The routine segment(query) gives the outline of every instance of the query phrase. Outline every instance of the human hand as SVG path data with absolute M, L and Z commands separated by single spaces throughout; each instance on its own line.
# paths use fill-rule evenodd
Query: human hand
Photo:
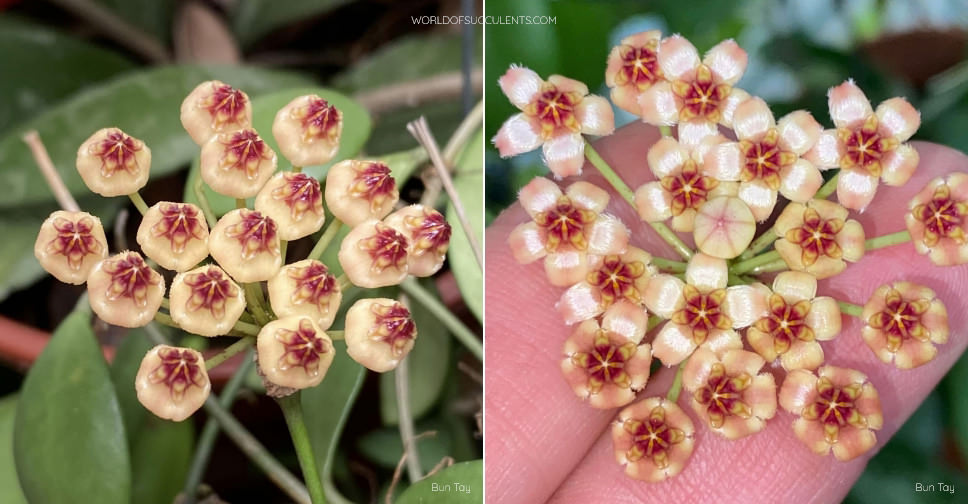
M 941 268 L 916 252 L 910 243 L 871 251 L 841 274 L 819 282 L 818 293 L 863 306 L 877 286 L 904 279 L 932 288 L 948 309 L 951 334 L 934 360 L 916 369 L 902 370 L 881 362 L 860 338 L 861 320 L 844 314 L 842 331 L 834 340 L 822 343 L 828 364 L 856 369 L 866 373 L 880 395 L 884 420 L 876 448 L 847 463 L 813 453 L 795 437 L 790 425 L 796 416 L 779 409 L 763 431 L 736 441 L 726 440 L 705 427 L 686 404 L 688 393 L 681 394 L 679 403 L 696 424 L 696 446 L 682 474 L 653 485 L 626 477 L 614 456 L 609 425 L 619 410 L 596 410 L 581 401 L 561 376 L 562 345 L 572 330 L 554 307 L 564 289 L 549 285 L 540 262 L 524 266 L 515 261 L 506 242 L 512 229 L 529 218 L 517 203 L 500 215 L 487 232 L 486 349 L 485 448 L 487 463 L 485 480 L 489 501 L 504 503 L 639 502 L 836 502 L 842 499 L 862 472 L 868 460 L 883 446 L 930 392 L 968 346 L 968 265 Z M 968 157 L 952 149 L 934 144 L 915 142 L 921 162 L 912 179 L 902 187 L 880 186 L 873 204 L 863 213 L 850 215 L 863 225 L 868 238 L 902 230 L 909 200 L 932 179 L 953 171 L 968 172 Z M 596 149 L 633 189 L 654 178 L 646 163 L 646 151 L 660 137 L 656 128 L 637 122 L 596 143 Z M 608 212 L 622 219 L 632 232 L 631 243 L 657 256 L 679 260 L 677 256 L 619 195 L 612 191 Z M 638 397 L 664 396 L 674 378 L 675 368 L 661 368 Z M 608 183 L 586 162 L 582 179 L 610 190 Z M 767 366 L 781 385 L 784 369 Z M 691 246 L 691 237 L 681 236 Z

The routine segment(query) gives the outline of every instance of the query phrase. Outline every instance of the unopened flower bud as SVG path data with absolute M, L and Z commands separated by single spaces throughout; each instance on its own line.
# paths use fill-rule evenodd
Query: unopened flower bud
M 368 219 L 381 219 L 391 212 L 399 197 L 395 181 L 388 166 L 384 163 L 376 161 L 345 160 L 333 165 L 328 172 L 325 187 L 325 197 L 327 206 L 334 216 L 350 226 L 355 226 Z
M 335 278 L 324 264 L 316 260 L 306 259 L 285 266 L 268 281 L 268 291 L 270 303 L 273 311 L 279 318 L 299 315 L 311 317 L 321 330 L 327 330 L 333 323 L 342 298 L 341 290 Z
M 391 299 L 378 298 L 358 300 L 347 312 L 345 322 L 345 338 L 347 346 L 347 352 L 354 360 L 371 370 L 378 372 L 384 372 L 394 369 L 413 347 L 417 334 L 417 329 L 409 310 L 399 302 Z
M 137 233 L 137 241 L 144 253 L 150 258 L 166 269 L 177 271 L 184 271 L 196 265 L 208 256 L 208 245 L 209 229 L 200 209 L 193 204 L 168 202 L 159 202 L 148 209 L 143 218 Z
M 243 283 L 248 283 L 266 280 L 273 276 L 281 267 L 280 240 L 276 223 L 270 218 L 256 211 L 245 209 L 236 209 L 223 216 L 212 230 L 209 240 L 209 249 L 212 256 L 220 266 L 236 280 Z
M 76 166 L 78 172 L 91 191 L 106 197 L 110 197 L 135 193 L 148 182 L 151 160 L 151 151 L 142 141 L 128 135 L 117 128 L 105 128 L 96 132 L 81 145 L 77 153 Z
M 338 258 L 344 272 L 353 284 L 361 287 L 372 288 L 399 284 L 408 275 L 408 253 L 409 243 L 406 237 L 389 226 L 377 220 L 368 220 L 354 228 L 342 241 Z
M 300 389 L 316 386 L 322 381 L 334 358 L 335 353 L 331 338 L 324 332 L 309 317 L 295 316 L 278 319 L 264 326 L 258 335 L 257 344 L 259 367 L 267 380 L 278 386 Z
M 216 134 L 206 143 L 202 145 L 200 163 L 200 173 L 203 180 L 217 193 L 236 198 L 247 198 L 256 195 L 277 168 L 277 156 L 253 128 Z
M 142 405 L 158 417 L 175 421 L 182 421 L 190 416 L 201 407 L 209 395 L 211 386 L 202 355 L 197 351 L 187 348 L 180 348 L 163 345 L 158 345 L 150 350 L 145 356 L 137 373 L 135 383 L 138 398 Z
M 111 324 L 126 327 L 141 327 L 149 323 L 158 311 L 165 291 L 165 283 L 163 277 L 147 265 L 139 253 L 126 251 L 99 261 L 88 278 L 87 285 L 90 305 L 95 313 L 103 320 Z
M 181 106 L 181 123 L 197 145 L 203 145 L 214 135 L 221 132 L 229 132 L 249 127 L 251 123 L 251 104 L 247 94 L 220 81 L 214 80 L 201 83 L 186 97 Z
M 284 240 L 293 240 L 307 236 L 319 230 L 325 222 L 325 215 L 319 181 L 304 173 L 283 172 L 275 175 L 259 192 L 255 201 L 255 209 L 276 221 L 279 226 L 279 237 Z
M 409 274 L 420 277 L 430 276 L 437 272 L 442 266 L 445 259 L 451 234 L 451 227 L 441 213 L 431 208 L 418 204 L 403 208 L 389 215 L 384 221 L 389 226 L 397 230 L 408 239 L 410 247 L 408 253 L 408 268 Z
M 272 132 L 281 153 L 295 166 L 308 166 L 325 164 L 337 154 L 342 127 L 342 113 L 327 101 L 316 95 L 305 95 L 295 99 L 278 111 L 273 122 Z
M 42 224 L 34 248 L 34 253 L 43 268 L 62 282 L 78 285 L 84 283 L 97 262 L 107 257 L 108 251 L 106 238 L 99 218 L 85 212 L 54 211 Z
M 211 337 L 227 334 L 238 320 L 245 309 L 246 303 L 242 289 L 220 268 L 214 265 L 206 265 L 175 276 L 170 289 L 170 311 L 172 319 L 184 330 L 199 335 Z

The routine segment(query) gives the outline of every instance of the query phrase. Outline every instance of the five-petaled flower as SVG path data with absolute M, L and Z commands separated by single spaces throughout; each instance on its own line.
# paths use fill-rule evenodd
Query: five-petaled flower
M 62 282 L 78 285 L 84 283 L 97 263 L 108 256 L 107 241 L 99 218 L 85 212 L 72 212 L 59 210 L 52 213 L 42 224 L 34 245 L 34 253 L 43 268 Z
M 916 250 L 922 254 L 926 254 L 935 265 L 946 266 L 968 263 L 968 237 L 965 232 L 968 228 L 968 175 L 961 173 L 952 173 L 946 176 L 933 179 L 909 203 L 909 211 L 905 216 L 905 221 Z
M 860 316 L 865 323 L 862 333 L 863 339 L 879 358 L 886 363 L 893 362 L 901 370 L 920 366 L 932 360 L 937 354 L 936 344 L 947 343 L 949 330 L 947 309 L 930 288 L 907 282 L 897 282 L 877 287 Z
M 739 321 L 746 306 L 731 306 L 726 290 L 728 273 L 726 261 L 697 252 L 690 261 L 685 272 L 685 282 L 674 276 L 663 274 L 657 275 L 651 279 L 646 289 L 645 302 L 650 311 L 668 320 L 653 340 L 653 355 L 658 358 L 667 366 L 676 365 L 691 355 L 699 346 L 704 345 L 716 352 L 732 349 L 742 349 L 742 343 L 739 335 L 732 327 L 742 327 L 733 320 Z
M 861 259 L 865 251 L 865 237 L 864 230 L 860 223 L 853 219 L 847 220 L 848 212 L 846 208 L 830 201 L 814 199 L 804 203 L 790 203 L 776 220 L 773 229 L 779 238 L 775 243 L 775 248 L 791 270 L 808 272 L 819 279 L 837 275 L 847 267 L 845 261 L 855 262 Z
M 508 239 L 512 252 L 518 263 L 527 264 L 544 257 L 547 276 L 553 285 L 562 286 L 574 285 L 584 279 L 589 272 L 588 255 L 611 255 L 624 253 L 628 247 L 629 231 L 619 219 L 603 212 L 609 201 L 608 192 L 587 182 L 574 182 L 562 193 L 561 189 L 549 179 L 537 177 L 520 190 L 519 202 L 532 218 L 532 222 L 522 224 L 513 230 Z
M 683 469 L 694 448 L 695 427 L 688 416 L 678 405 L 660 397 L 650 397 L 628 406 L 621 411 L 612 426 L 612 436 L 614 453 L 618 463 L 624 467 L 625 474 L 632 478 L 652 482 L 658 482 L 679 474 Z
M 870 450 L 876 443 L 876 436 L 873 431 L 882 428 L 883 420 L 878 393 L 863 373 L 852 369 L 829 366 L 824 366 L 815 373 L 801 369 L 791 371 L 784 380 L 779 393 L 779 403 L 783 409 L 798 416 L 793 425 L 794 434 L 811 450 L 823 456 L 832 450 L 837 460 L 848 461 Z
M 641 115 L 641 108 L 638 102 L 639 96 L 653 85 L 662 80 L 662 73 L 658 63 L 658 45 L 661 38 L 661 30 L 650 30 L 623 38 L 618 46 L 613 47 L 608 57 L 605 78 L 606 85 L 611 89 L 610 96 L 613 103 L 620 108 L 635 115 Z
M 649 377 L 652 358 L 650 344 L 638 344 L 644 336 L 647 324 L 647 317 L 644 310 L 626 302 L 619 302 L 608 309 L 600 325 L 596 320 L 587 320 L 576 327 L 564 345 L 561 366 L 562 373 L 577 395 L 595 408 L 606 409 L 623 406 L 633 401 L 636 393 L 644 387 Z
M 895 97 L 882 102 L 875 111 L 865 95 L 850 79 L 839 86 L 832 88 L 828 94 L 829 113 L 837 129 L 823 131 L 815 147 L 804 156 L 820 168 L 839 167 L 837 194 L 840 203 L 851 210 L 862 211 L 869 205 L 875 195 L 879 179 L 889 186 L 900 186 L 907 182 L 917 167 L 919 159 L 917 150 L 905 143 L 920 126 L 920 113 L 903 98 Z
M 684 367 L 682 377 L 682 386 L 693 395 L 690 402 L 697 415 L 705 421 L 713 431 L 729 439 L 737 439 L 761 431 L 766 425 L 766 421 L 774 416 L 776 411 L 776 385 L 772 374 L 761 370 L 766 363 L 763 358 L 754 353 L 737 349 L 726 350 L 719 356 L 707 348 L 698 348 Z
M 625 301 L 639 306 L 644 303 L 644 292 L 650 278 L 656 274 L 656 269 L 650 264 L 652 256 L 644 250 L 630 246 L 624 254 L 616 254 L 604 256 L 589 256 L 589 273 L 583 280 L 567 289 L 562 295 L 556 306 L 563 317 L 566 324 L 573 324 L 596 317 L 618 301 Z
M 521 110 L 502 125 L 493 141 L 502 156 L 507 157 L 531 151 L 543 145 L 543 161 L 558 178 L 580 174 L 584 159 L 584 140 L 581 134 L 602 135 L 612 134 L 614 128 L 613 110 L 607 100 L 597 95 L 589 95 L 587 86 L 581 82 L 558 75 L 552 75 L 545 82 L 534 71 L 523 67 L 513 66 L 498 80 L 502 90 L 514 106 Z
M 717 125 L 731 126 L 733 113 L 737 105 L 749 97 L 748 93 L 732 86 L 742 77 L 747 65 L 747 53 L 732 40 L 725 40 L 709 50 L 701 62 L 696 48 L 686 39 L 678 35 L 674 35 L 661 41 L 658 47 L 658 64 L 665 81 L 657 82 L 639 96 L 638 100 L 643 121 L 657 125 L 669 125 L 678 124 L 678 137 L 681 142 L 693 147 L 706 137 L 718 134 Z
M 817 280 L 813 275 L 801 272 L 787 271 L 775 276 L 772 292 L 761 285 L 730 287 L 730 302 L 744 304 L 753 321 L 746 333 L 747 340 L 752 348 L 769 363 L 779 358 L 784 369 L 816 369 L 824 362 L 824 354 L 819 342 L 833 339 L 841 331 L 841 313 L 835 299 L 825 296 L 816 296 Z

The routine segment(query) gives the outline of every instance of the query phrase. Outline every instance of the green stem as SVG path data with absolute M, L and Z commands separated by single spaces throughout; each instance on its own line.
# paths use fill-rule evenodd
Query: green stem
M 219 365 L 236 354 L 245 350 L 252 346 L 255 341 L 255 337 L 244 337 L 227 347 L 221 352 L 205 360 L 207 370 L 209 370 Z
M 772 228 L 760 235 L 757 239 L 752 242 L 745 252 L 744 252 L 738 257 L 738 261 L 744 261 L 755 256 L 773 244 L 778 237 Z
M 446 326 L 451 333 L 479 360 L 483 361 L 483 344 L 476 334 L 465 325 L 443 305 L 439 299 L 434 296 L 428 291 L 413 277 L 407 277 L 400 285 L 401 289 L 415 301 L 421 304 Z
M 682 383 L 682 376 L 683 370 L 688 359 L 680 363 L 677 369 L 674 380 L 667 394 L 666 398 L 671 402 L 676 403 L 680 394 Z
M 858 305 L 842 301 L 838 301 L 839 307 L 842 313 L 856 317 L 861 317 L 863 312 L 863 307 Z
M 160 312 L 157 312 L 154 317 L 154 321 L 167 326 L 175 328 L 181 328 L 174 321 L 169 314 L 164 313 Z
M 197 489 L 202 480 L 220 429 L 217 421 L 213 418 L 208 418 L 199 437 L 191 465 L 185 483 L 183 491 L 185 498 L 184 504 L 194 504 Z M 230 409 L 245 379 L 256 363 L 252 357 L 252 352 L 249 352 L 228 382 L 217 399 L 222 408 Z
M 651 261 L 653 265 L 668 272 L 679 273 L 685 271 L 687 266 L 686 262 L 675 261 L 659 257 L 653 257 Z
M 132 202 L 141 214 L 141 215 L 145 215 L 149 207 L 139 193 L 136 190 L 134 193 L 128 194 L 128 196 Z
M 749 271 L 748 274 L 753 275 L 758 275 L 763 273 L 767 273 L 783 271 L 789 269 L 788 265 L 786 263 L 782 258 L 777 260 L 757 267 Z
M 728 286 L 742 285 L 746 285 L 747 283 L 742 277 L 734 273 L 728 273 Z
M 193 191 L 196 197 L 196 198 L 210 228 L 212 228 L 217 224 L 217 220 L 211 207 L 203 188 L 204 183 L 201 177 L 199 176 L 193 185 Z
M 287 263 L 286 262 L 286 255 L 288 242 L 285 240 L 280 240 L 280 255 L 282 259 L 283 264 Z
M 302 167 L 300 166 L 293 166 L 292 168 L 292 172 L 295 173 L 301 173 L 302 171 Z
M 343 330 L 336 330 L 332 331 L 326 331 L 326 333 L 333 341 L 341 340 L 345 339 L 344 332 Z
M 261 329 L 260 326 L 241 321 L 238 321 L 233 327 L 231 331 L 238 333 L 244 336 L 257 336 Z M 172 318 L 169 314 L 161 312 L 156 312 L 154 319 L 155 321 L 164 325 L 179 329 L 181 328 Z
M 759 266 L 774 262 L 781 257 L 777 251 L 773 250 L 754 257 L 750 259 L 736 263 L 730 268 L 731 272 L 739 275 L 750 271 Z
M 319 260 L 329 245 L 335 238 L 338 234 L 343 224 L 340 220 L 334 218 L 307 257 L 310 259 Z
M 264 325 L 269 322 L 269 318 L 266 312 L 263 308 L 264 300 L 261 284 L 257 282 L 244 284 L 245 297 L 249 309 L 255 318 L 259 325 Z
M 672 131 L 670 126 L 666 125 L 661 125 L 657 128 L 659 128 L 660 134 L 664 137 L 671 137 L 672 135 Z
M 835 192 L 837 187 L 839 176 L 839 172 L 838 172 L 820 188 L 814 196 L 814 199 L 825 199 Z
M 889 234 L 869 239 L 865 241 L 865 249 L 868 251 L 904 243 L 911 241 L 910 233 L 906 230 Z
M 323 490 L 307 429 L 304 422 L 301 406 L 301 395 L 298 391 L 288 396 L 279 398 L 278 402 L 284 414 L 309 493 L 313 504 L 325 504 L 326 500 Z
M 236 208 L 239 209 L 247 208 L 247 203 L 245 198 L 236 198 Z
M 648 319 L 647 327 L 647 331 L 650 331 L 662 323 L 665 319 L 656 315 L 651 315 Z
M 584 152 L 586 157 L 599 171 L 602 175 L 623 198 L 631 205 L 635 207 L 635 198 L 634 193 L 629 187 L 597 152 L 590 143 L 586 141 Z M 663 222 L 649 222 L 649 224 L 663 240 L 676 250 L 676 251 L 682 258 L 687 260 L 692 257 L 692 250 L 670 229 Z

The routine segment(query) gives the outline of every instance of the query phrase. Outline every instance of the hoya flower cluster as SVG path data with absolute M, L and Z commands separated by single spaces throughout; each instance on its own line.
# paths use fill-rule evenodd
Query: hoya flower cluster
M 513 231 L 508 241 L 515 258 L 524 265 L 542 259 L 549 283 L 564 289 L 556 306 L 572 333 L 563 336 L 561 371 L 578 397 L 597 409 L 623 408 L 611 425 L 616 459 L 629 477 L 654 482 L 674 476 L 685 468 L 701 426 L 730 440 L 756 434 L 776 417 L 778 406 L 796 417 L 791 430 L 811 451 L 848 461 L 872 449 L 883 420 L 876 385 L 861 372 L 840 366 L 824 353 L 824 342 L 837 338 L 861 338 L 882 362 L 907 370 L 930 362 L 947 339 L 948 323 L 944 305 L 931 289 L 901 279 L 876 289 L 863 308 L 818 292 L 818 280 L 837 275 L 872 249 L 909 241 L 938 266 L 968 263 L 968 176 L 956 173 L 934 180 L 910 202 L 905 231 L 868 240 L 862 225 L 850 216 L 869 206 L 880 184 L 903 186 L 918 166 L 918 152 L 906 143 L 920 125 L 920 114 L 903 98 L 891 98 L 875 108 L 850 79 L 829 91 L 830 129 L 802 109 L 776 119 L 765 101 L 736 87 L 746 68 L 748 55 L 730 39 L 710 49 L 703 58 L 687 39 L 651 31 L 629 36 L 609 53 L 605 77 L 613 104 L 662 129 L 664 136 L 646 151 L 640 170 L 652 172 L 652 181 L 629 189 L 581 136 L 610 134 L 614 128 L 610 106 L 582 84 L 557 75 L 544 80 L 528 68 L 512 66 L 498 83 L 520 113 L 506 121 L 492 141 L 504 157 L 542 147 L 546 164 L 558 180 L 581 173 L 585 155 L 646 222 L 680 254 L 682 261 L 657 256 L 634 245 L 638 240 L 621 220 L 606 211 L 610 193 L 589 183 L 535 178 L 520 191 L 519 202 L 531 218 Z M 653 357 L 666 366 L 678 366 L 678 374 L 666 397 L 636 398 L 649 379 Z M 862 318 L 863 334 L 841 334 L 842 313 Z M 757 225 L 773 218 L 773 224 L 757 238 Z M 692 250 L 677 233 L 689 233 L 696 249 Z M 767 280 L 759 275 L 779 273 Z
M 107 323 L 136 328 L 156 320 L 205 337 L 236 335 L 257 347 L 259 370 L 271 395 L 285 395 L 320 384 L 335 356 L 333 339 L 345 338 L 349 356 L 377 373 L 392 370 L 413 347 L 418 332 L 409 310 L 395 299 L 361 299 L 348 309 L 344 331 L 327 333 L 341 305 L 344 290 L 354 285 L 364 288 L 396 285 L 409 275 L 430 276 L 442 267 L 451 234 L 449 224 L 438 211 L 416 204 L 394 210 L 400 196 L 388 165 L 377 161 L 347 160 L 331 166 L 324 185 L 301 171 L 301 166 L 327 164 L 338 150 L 343 123 L 341 111 L 317 95 L 298 96 L 276 114 L 272 132 L 282 156 L 294 166 L 290 171 L 277 171 L 280 158 L 252 125 L 252 105 L 247 94 L 220 81 L 209 81 L 192 90 L 181 106 L 181 123 L 199 147 L 201 179 L 217 193 L 237 199 L 239 207 L 216 219 L 205 204 L 160 201 L 148 207 L 137 193 L 147 183 L 152 153 L 144 142 L 112 127 L 96 131 L 78 150 L 77 168 L 90 190 L 104 196 L 129 195 L 144 214 L 136 236 L 140 252 L 126 250 L 110 256 L 101 220 L 85 212 L 56 211 L 41 225 L 34 253 L 45 269 L 64 282 L 87 285 L 91 309 Z M 211 389 L 207 369 L 225 358 L 210 362 L 193 349 L 159 345 L 145 355 L 135 382 L 139 401 L 156 415 L 180 422 L 202 406 Z M 285 243 L 320 232 L 326 220 L 326 207 L 334 218 L 311 257 L 286 264 Z M 338 278 L 318 258 L 343 224 L 353 227 L 340 246 L 339 264 L 345 276 Z M 174 272 L 168 287 L 162 270 Z M 246 208 L 245 199 L 254 197 L 254 208 Z

